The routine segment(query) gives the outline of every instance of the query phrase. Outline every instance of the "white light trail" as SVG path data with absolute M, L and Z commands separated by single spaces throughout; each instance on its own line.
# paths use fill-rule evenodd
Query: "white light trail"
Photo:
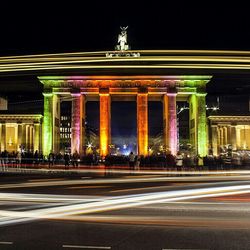
M 0 220 L 0 225 L 6 225 L 27 220 L 27 221 L 39 219 L 66 219 L 75 215 L 80 215 L 98 213 L 111 210 L 124 209 L 135 207 L 169 202 L 189 200 L 212 197 L 250 193 L 250 185 L 238 185 L 236 186 L 210 187 L 208 188 L 195 189 L 171 191 L 159 192 L 142 194 L 118 196 L 114 197 L 104 197 L 100 200 L 92 201 L 91 202 L 85 201 L 75 204 L 66 204 L 56 207 L 46 208 L 27 211 L 12 211 L 0 210 L 0 216 L 5 217 Z M 20 194 L 16 194 L 17 197 Z M 36 197 L 35 193 L 33 197 Z

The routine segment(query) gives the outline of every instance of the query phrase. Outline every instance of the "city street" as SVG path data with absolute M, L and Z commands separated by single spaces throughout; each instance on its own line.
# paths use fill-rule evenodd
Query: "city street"
M 63 171 L 55 170 L 29 170 L 21 172 L 13 172 L 10 168 L 8 172 L 1 173 L 0 194 L 0 249 L 154 249 L 250 249 L 250 171 L 212 172 L 180 172 L 148 171 L 144 170 L 138 171 L 102 169 L 88 169 Z

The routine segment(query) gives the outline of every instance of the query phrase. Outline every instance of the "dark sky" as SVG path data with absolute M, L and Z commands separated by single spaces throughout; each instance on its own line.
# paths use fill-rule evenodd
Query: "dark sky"
M 1 4 L 1 13 L 0 17 L 1 29 L 0 55 L 31 54 L 57 52 L 106 50 L 113 49 L 119 32 L 119 26 L 129 26 L 128 35 L 129 42 L 134 49 L 244 49 L 250 49 L 250 40 L 249 29 L 250 25 L 249 10 L 247 2 L 243 3 L 228 0 L 225 5 L 214 4 L 210 1 L 200 1 L 196 3 L 189 1 L 109 1 L 72 1 L 58 2 L 52 1 L 48 4 L 44 1 L 21 1 L 17 3 L 13 1 L 4 1 L 9 3 Z
M 112 50 L 117 42 L 117 36 L 120 31 L 120 26 L 129 26 L 128 33 L 128 41 L 132 49 L 213 49 L 236 50 L 250 50 L 250 17 L 247 2 L 235 1 L 228 1 L 224 4 L 203 1 L 195 2 L 187 1 L 89 1 L 51 1 L 47 3 L 43 1 L 19 1 L 6 1 L 1 6 L 0 22 L 1 26 L 0 41 L 0 56 L 46 53 Z M 250 75 L 242 80 L 240 76 L 227 77 L 223 76 L 216 76 L 208 87 L 208 92 L 216 94 L 227 93 L 233 94 L 244 93 L 249 96 L 250 84 Z M 132 125 L 129 131 L 123 132 L 124 128 L 117 125 L 124 124 L 123 117 L 119 118 L 120 110 L 126 108 L 123 103 L 116 106 L 118 116 L 115 123 L 118 127 L 113 127 L 117 134 L 135 134 L 133 123 L 135 115 L 135 106 L 128 108 L 128 124 Z M 157 104 L 150 104 L 150 109 L 152 114 L 162 113 Z M 39 93 L 35 98 L 42 99 L 41 86 L 33 88 Z M 158 114 L 155 119 L 151 119 L 153 128 L 160 122 Z M 113 111 L 113 119 L 115 120 L 115 111 Z M 160 127 L 154 131 L 160 131 Z

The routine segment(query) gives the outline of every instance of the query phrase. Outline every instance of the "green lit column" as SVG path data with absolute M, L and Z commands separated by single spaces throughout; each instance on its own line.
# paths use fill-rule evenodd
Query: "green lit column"
M 53 131 L 53 94 L 51 93 L 44 93 L 44 111 L 43 130 L 43 154 L 46 156 L 50 155 L 49 154 L 51 150 L 52 152 L 52 145 L 53 139 L 52 135 Z
M 190 137 L 191 143 L 193 146 L 197 154 L 201 156 L 206 156 L 207 154 L 207 128 L 206 107 L 206 93 L 198 93 L 191 95 L 191 96 L 189 100 L 190 108 Z
M 197 111 L 197 134 L 198 154 L 203 157 L 207 155 L 207 126 L 206 107 L 206 94 L 204 93 L 198 93 L 196 94 L 197 98 L 197 102 L 198 106 Z

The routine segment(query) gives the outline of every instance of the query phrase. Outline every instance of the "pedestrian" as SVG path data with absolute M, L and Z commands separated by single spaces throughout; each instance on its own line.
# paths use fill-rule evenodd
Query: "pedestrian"
M 135 154 L 133 154 L 132 150 L 129 155 L 129 164 L 130 170 L 134 169 L 135 163 Z
M 181 171 L 183 167 L 183 157 L 181 153 L 179 151 L 176 156 L 176 163 L 177 171 Z
M 64 156 L 65 165 L 65 169 L 69 169 L 70 161 L 70 157 L 68 153 L 65 153 Z
M 55 157 L 54 153 L 51 151 L 48 157 L 48 164 L 49 168 L 54 165 L 54 161 Z

